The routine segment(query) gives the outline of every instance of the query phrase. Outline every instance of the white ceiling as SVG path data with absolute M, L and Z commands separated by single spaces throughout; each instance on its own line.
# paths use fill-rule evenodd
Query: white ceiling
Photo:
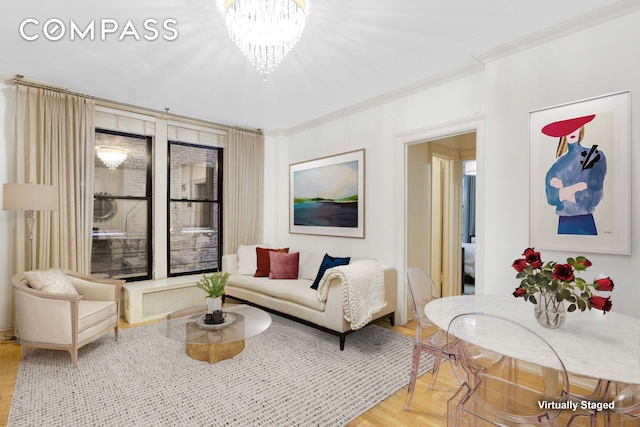
M 288 129 L 367 100 L 473 64 L 475 56 L 526 37 L 628 1 L 602 0 L 456 0 L 311 0 L 306 28 L 299 43 L 265 81 L 228 37 L 223 17 L 223 0 L 27 0 L 15 1 L 3 0 L 0 9 L 0 73 L 7 75 L 22 74 L 27 78 L 64 86 L 76 92 L 159 110 L 169 107 L 172 113 L 225 124 L 267 129 Z M 68 35 L 56 43 L 43 38 L 29 42 L 20 38 L 19 25 L 26 18 L 36 18 L 41 25 L 27 27 L 30 33 L 42 34 L 42 23 L 51 18 L 61 19 L 69 28 L 71 19 L 83 29 L 90 20 L 116 19 L 122 28 L 130 18 L 139 32 L 144 35 L 143 21 L 148 18 L 177 20 L 178 38 L 174 41 L 136 41 L 132 36 L 118 42 L 118 33 L 108 36 L 106 41 L 69 40 Z

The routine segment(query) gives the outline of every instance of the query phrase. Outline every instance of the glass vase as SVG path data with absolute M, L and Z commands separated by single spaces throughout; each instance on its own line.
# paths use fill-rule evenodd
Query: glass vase
M 566 312 L 564 304 L 564 301 L 557 301 L 554 293 L 546 292 L 541 292 L 537 297 L 537 301 L 534 311 L 537 322 L 544 327 L 552 329 L 558 328 L 566 321 Z

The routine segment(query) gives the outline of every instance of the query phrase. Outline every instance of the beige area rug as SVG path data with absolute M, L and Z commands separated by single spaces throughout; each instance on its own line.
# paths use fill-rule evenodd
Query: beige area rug
M 342 426 L 408 384 L 412 350 L 412 339 L 372 324 L 347 337 L 344 351 L 340 352 L 337 337 L 272 314 L 273 323 L 265 332 L 247 340 L 245 350 L 234 358 L 213 365 L 191 359 L 186 355 L 184 345 L 160 336 L 155 324 L 122 330 L 117 344 L 110 334 L 80 349 L 77 369 L 72 369 L 68 352 L 32 348 L 20 364 L 8 422 L 9 426 L 259 426 Z M 432 359 L 423 356 L 421 375 L 432 366 Z

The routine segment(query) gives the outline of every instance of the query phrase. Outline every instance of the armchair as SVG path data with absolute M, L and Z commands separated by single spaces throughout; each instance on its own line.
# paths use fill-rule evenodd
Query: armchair
M 119 310 L 122 280 L 97 279 L 66 270 L 62 270 L 79 294 L 70 294 L 44 292 L 31 288 L 24 273 L 15 274 L 12 279 L 17 320 L 20 330 L 21 351 L 20 360 L 24 359 L 27 353 L 28 347 L 45 348 L 59 350 L 65 350 L 70 353 L 73 367 L 77 367 L 78 349 L 95 340 L 114 328 L 116 342 L 118 337 Z

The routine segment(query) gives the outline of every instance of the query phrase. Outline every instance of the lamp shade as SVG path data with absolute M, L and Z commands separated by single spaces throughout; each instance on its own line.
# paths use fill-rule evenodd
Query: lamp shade
M 3 186 L 3 210 L 18 211 L 27 211 L 31 210 L 38 211 L 48 211 L 57 210 L 57 190 L 56 186 L 36 184 L 14 183 L 5 183 Z

